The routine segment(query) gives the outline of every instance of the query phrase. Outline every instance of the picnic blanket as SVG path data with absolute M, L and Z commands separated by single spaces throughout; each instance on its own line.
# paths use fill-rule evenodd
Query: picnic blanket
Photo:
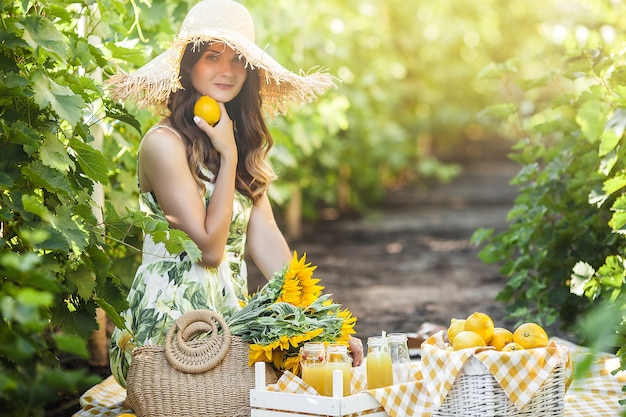
M 564 398 L 564 417 L 619 417 L 624 408 L 619 403 L 619 399 L 626 399 L 626 394 L 621 390 L 626 383 L 626 372 L 613 373 L 619 366 L 619 360 L 615 355 L 598 353 L 561 339 L 553 338 L 551 341 L 568 349 L 574 367 L 593 354 L 593 359 L 588 370 L 582 377 L 573 379 Z M 433 397 L 424 388 L 422 362 L 414 362 L 412 366 L 415 381 L 367 391 L 365 366 L 352 368 L 351 393 L 367 392 L 377 399 L 390 417 L 411 416 L 427 417 L 432 406 Z M 81 410 L 72 417 L 85 417 L 92 416 L 115 417 L 124 412 L 133 413 L 123 405 L 126 395 L 125 390 L 110 376 L 83 394 L 80 399 Z M 306 393 L 316 395 L 315 391 L 310 391 L 301 379 L 291 373 L 285 373 L 276 384 L 268 389 L 299 393 Z

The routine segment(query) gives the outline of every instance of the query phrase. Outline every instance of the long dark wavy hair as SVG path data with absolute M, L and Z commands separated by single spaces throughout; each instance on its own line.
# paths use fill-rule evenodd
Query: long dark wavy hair
M 247 66 L 247 78 L 239 94 L 230 102 L 225 104 L 227 111 L 235 126 L 235 136 L 238 152 L 238 161 L 236 177 L 236 190 L 256 202 L 267 189 L 270 183 L 276 176 L 267 161 L 267 154 L 274 143 L 261 110 L 262 101 L 260 95 L 260 73 Z M 220 158 L 207 135 L 193 123 L 193 107 L 200 94 L 193 86 L 188 73 L 209 46 L 209 41 L 195 46 L 191 42 L 187 45 L 180 66 L 180 81 L 183 88 L 171 94 L 168 103 L 171 124 L 181 135 L 187 144 L 187 158 L 193 176 L 201 187 L 203 180 L 210 180 L 201 169 L 205 167 L 214 174 L 213 181 L 217 177 L 220 165 Z

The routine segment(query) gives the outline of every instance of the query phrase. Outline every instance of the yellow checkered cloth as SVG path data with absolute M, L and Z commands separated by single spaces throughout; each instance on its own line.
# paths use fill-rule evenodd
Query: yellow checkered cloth
M 422 416 L 426 417 L 430 415 L 431 403 L 429 394 L 423 385 L 422 380 L 413 382 L 398 384 L 387 387 L 367 391 L 377 399 L 390 417 L 415 416 Z
M 622 386 L 626 385 L 626 372 L 613 373 L 619 366 L 619 360 L 615 355 L 605 354 L 595 354 L 589 370 L 583 377 L 572 381 L 564 400 L 564 417 L 620 417 L 622 411 L 626 411 L 619 403 L 619 399 L 626 399 L 626 394 L 622 392 Z M 436 399 L 440 402 L 440 396 L 430 396 L 425 384 L 425 362 L 413 362 L 415 381 L 367 391 L 365 365 L 352 369 L 351 394 L 366 392 L 375 397 L 390 417 L 430 417 Z M 127 392 L 110 376 L 84 393 L 80 400 L 81 408 L 73 417 L 117 417 L 120 413 L 133 412 L 123 406 Z M 276 384 L 270 385 L 267 389 L 295 393 L 317 394 L 296 376 L 286 372 Z M 551 342 L 568 349 L 574 367 L 594 352 L 566 341 L 554 338 Z M 438 387 L 451 386 L 450 379 L 446 377 L 438 380 Z M 548 354 L 534 359 L 538 363 L 548 363 L 552 357 Z M 439 364 L 452 372 L 457 367 L 458 363 L 451 364 Z M 422 352 L 428 348 L 425 343 L 422 347 Z
M 297 394 L 316 395 L 320 394 L 313 388 L 307 384 L 303 382 L 301 378 L 298 377 L 289 371 L 285 371 L 276 383 L 267 386 L 268 391 L 273 391 Z
M 565 346 L 559 346 L 553 341 L 545 348 L 531 349 L 506 353 L 498 352 L 492 349 L 477 348 L 452 351 L 445 349 L 447 344 L 443 342 L 442 331 L 426 340 L 422 346 L 424 384 L 432 394 L 432 401 L 435 408 L 439 407 L 443 402 L 461 370 L 468 360 L 473 357 L 483 363 L 511 401 L 520 410 L 527 404 L 550 376 L 557 365 L 563 361 L 570 365 L 569 374 L 571 374 L 571 366 L 568 350 Z
M 121 386 L 117 382 L 112 375 L 104 380 L 87 391 L 80 397 L 81 410 L 72 417 L 91 417 L 95 416 L 108 417 L 114 417 L 124 413 L 131 413 L 134 411 L 125 407 L 124 403 L 126 399 L 126 390 Z
M 626 386 L 626 371 L 615 372 L 619 367 L 619 358 L 611 354 L 597 354 L 586 348 L 578 346 L 565 340 L 558 340 L 558 344 L 567 346 L 570 351 L 574 369 L 592 354 L 592 359 L 589 369 L 582 377 L 573 379 L 565 397 L 565 417 L 617 417 L 626 412 L 626 406 L 620 406 L 619 400 L 626 400 L 626 394 L 622 391 L 622 387 Z

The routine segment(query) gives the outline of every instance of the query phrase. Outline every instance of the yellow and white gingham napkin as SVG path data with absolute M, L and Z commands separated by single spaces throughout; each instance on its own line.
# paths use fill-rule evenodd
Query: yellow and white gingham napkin
M 422 378 L 422 367 L 420 362 L 411 362 L 411 373 L 413 377 L 413 381 L 375 389 L 367 390 L 383 407 L 390 417 L 416 417 L 429 415 L 430 405 L 430 401 L 427 390 L 424 388 Z
M 500 385 L 507 396 L 518 409 L 522 409 L 532 398 L 550 376 L 556 366 L 562 362 L 569 364 L 567 348 L 563 346 L 558 346 L 553 340 L 547 347 L 510 352 L 499 352 L 492 349 L 479 348 L 450 351 L 443 342 L 442 332 L 432 336 L 422 345 L 424 382 L 432 396 L 433 405 L 436 409 L 441 405 L 463 366 L 468 361 L 470 357 L 474 357 L 482 362 Z
M 411 417 L 430 416 L 431 404 L 428 392 L 424 387 L 422 380 L 407 383 L 403 383 L 367 391 L 370 394 L 381 404 L 390 417 Z
M 123 413 L 131 413 L 134 411 L 124 406 L 126 398 L 126 390 L 116 382 L 113 376 L 109 376 L 100 383 L 92 387 L 81 396 L 80 400 L 81 410 L 74 414 L 73 417 L 92 417 L 96 416 L 105 417 L 115 417 Z
M 586 359 L 591 359 L 589 368 L 583 375 L 572 381 L 569 389 L 565 396 L 564 417 L 618 417 L 626 413 L 626 407 L 619 404 L 620 399 L 626 401 L 626 393 L 622 392 L 622 387 L 626 386 L 626 371 L 616 371 L 619 367 L 619 358 L 612 354 L 593 352 L 591 349 L 576 345 L 567 341 L 554 338 L 558 344 L 568 347 L 575 369 Z
M 446 346 L 443 339 L 443 332 L 440 331 L 427 339 L 422 345 L 422 370 L 424 385 L 431 396 L 432 406 L 435 409 L 439 408 L 443 402 L 448 392 L 454 383 L 458 374 L 466 362 L 475 352 L 471 349 L 465 349 L 453 352 L 445 350 Z
M 483 363 L 494 377 L 510 400 L 515 404 L 518 409 L 522 409 L 532 398 L 550 376 L 558 364 L 562 362 L 570 363 L 567 359 L 568 355 L 566 347 L 551 342 L 547 347 L 510 352 L 499 352 L 491 350 L 476 353 L 475 357 Z
M 288 371 L 284 371 L 284 372 L 276 383 L 267 386 L 267 391 L 275 391 L 289 393 L 299 394 L 316 395 L 320 395 L 315 389 L 307 384 L 300 378 L 294 374 Z
M 359 366 L 351 368 L 351 388 L 350 393 L 353 394 L 361 392 L 367 389 L 367 382 L 366 369 L 364 365 Z

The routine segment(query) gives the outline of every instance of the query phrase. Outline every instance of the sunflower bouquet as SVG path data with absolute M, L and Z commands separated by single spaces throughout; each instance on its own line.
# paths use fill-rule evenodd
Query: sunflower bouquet
M 312 276 L 316 267 L 306 262 L 306 253 L 299 259 L 295 251 L 289 266 L 276 273 L 260 290 L 250 297 L 247 305 L 226 319 L 232 334 L 240 337 L 250 345 L 249 358 L 249 365 L 261 361 L 271 363 L 280 372 L 287 370 L 299 376 L 301 372 L 300 363 L 300 347 L 306 342 L 348 343 L 350 336 L 355 333 L 354 328 L 357 320 L 348 309 L 343 309 L 331 299 L 329 294 L 322 294 L 324 287 L 318 284 L 321 280 Z

